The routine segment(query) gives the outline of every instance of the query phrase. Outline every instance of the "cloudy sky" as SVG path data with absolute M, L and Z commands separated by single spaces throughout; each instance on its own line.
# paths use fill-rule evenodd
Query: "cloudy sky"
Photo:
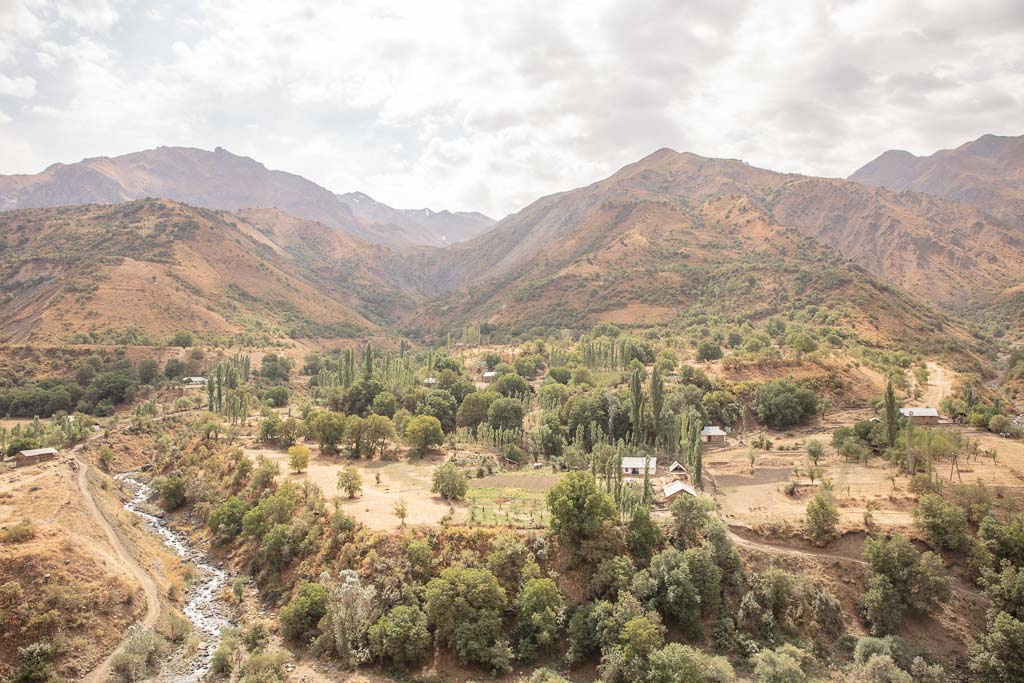
M 500 217 L 545 194 L 591 182 L 661 147 L 742 160 L 773 169 L 831 176 L 846 175 L 889 147 L 924 154 L 990 133 L 1024 135 L 1024 3 L 1019 0 L 760 0 L 583 0 L 341 1 L 314 3 L 248 0 L 0 0 L 0 173 L 36 173 L 52 163 L 168 145 L 219 146 L 309 178 L 337 192 L 361 190 L 393 206 L 478 210 Z

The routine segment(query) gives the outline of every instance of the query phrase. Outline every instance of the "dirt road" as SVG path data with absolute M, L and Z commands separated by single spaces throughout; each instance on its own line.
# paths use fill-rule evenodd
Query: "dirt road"
M 78 484 L 85 504 L 107 536 L 109 542 L 122 566 L 136 578 L 142 586 L 146 595 L 147 611 L 141 623 L 147 627 L 154 625 L 161 614 L 160 592 L 152 577 L 129 553 L 117 532 L 108 521 L 97 504 L 90 489 L 87 475 L 88 465 L 76 456 L 83 446 L 78 445 L 71 452 L 78 466 Z M 103 683 L 109 677 L 111 664 L 114 656 L 120 648 L 120 644 L 114 651 L 82 679 L 87 683 Z

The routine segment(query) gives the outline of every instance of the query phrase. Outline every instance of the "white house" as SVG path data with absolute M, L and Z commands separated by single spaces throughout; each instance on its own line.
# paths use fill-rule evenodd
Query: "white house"
M 717 426 L 707 426 L 702 429 L 701 434 L 701 441 L 707 443 L 725 443 L 726 432 Z
M 646 468 L 646 472 L 652 476 L 656 475 L 657 469 L 657 458 L 653 457 L 628 456 L 622 458 L 621 465 L 623 475 L 630 476 L 643 476 Z
M 494 371 L 485 371 L 482 376 L 484 382 L 489 383 L 493 382 L 496 378 L 497 373 Z
M 188 385 L 204 385 L 207 383 L 207 379 L 205 377 L 197 376 L 191 376 L 189 377 L 183 377 L 183 382 Z
M 437 384 L 438 382 L 437 378 L 431 377 L 427 377 L 424 381 L 424 385 L 429 386 L 433 386 Z
M 682 481 L 677 480 L 668 483 L 663 486 L 663 496 L 666 501 L 671 501 L 682 492 L 695 497 L 698 495 L 696 490 L 690 485 Z

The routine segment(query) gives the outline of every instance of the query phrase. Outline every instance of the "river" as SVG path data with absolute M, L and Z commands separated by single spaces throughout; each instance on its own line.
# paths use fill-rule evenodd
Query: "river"
M 189 588 L 186 603 L 182 611 L 192 624 L 193 630 L 202 644 L 193 657 L 175 663 L 172 668 L 180 673 L 163 673 L 158 676 L 159 680 L 177 683 L 198 683 L 210 669 L 213 654 L 219 643 L 222 629 L 233 626 L 229 613 L 230 609 L 221 598 L 222 590 L 229 578 L 226 572 L 208 562 L 204 553 L 191 546 L 185 534 L 172 530 L 164 520 L 144 511 L 143 507 L 153 493 L 152 488 L 127 473 L 115 477 L 134 491 L 134 496 L 124 505 L 125 509 L 144 520 L 147 524 L 175 554 L 193 564 L 198 569 L 198 577 Z

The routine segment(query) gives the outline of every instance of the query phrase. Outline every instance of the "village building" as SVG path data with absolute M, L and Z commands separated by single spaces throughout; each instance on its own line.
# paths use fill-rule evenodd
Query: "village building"
M 939 417 L 937 409 L 924 407 L 925 408 L 901 408 L 900 412 L 902 416 L 910 421 L 914 425 L 938 425 Z
M 662 489 L 665 502 L 670 502 L 679 495 L 684 493 L 695 498 L 698 494 L 694 487 L 680 480 L 675 480 L 665 484 Z
M 424 385 L 429 386 L 433 386 L 437 384 L 438 382 L 437 378 L 431 377 L 427 377 L 424 381 Z
M 677 461 L 673 461 L 671 465 L 667 468 L 668 474 L 679 474 L 686 475 L 687 471 L 685 467 Z
M 483 380 L 485 383 L 489 383 L 493 382 L 496 378 L 497 373 L 494 371 L 487 371 L 483 373 Z
M 55 459 L 58 454 L 57 450 L 53 448 L 38 448 L 19 451 L 15 456 L 15 467 L 21 467 L 34 465 L 43 462 Z
M 203 385 L 207 384 L 207 378 L 200 376 L 192 376 L 188 377 L 183 377 L 183 383 L 189 385 Z
M 726 432 L 718 426 L 707 426 L 702 429 L 701 434 L 701 441 L 705 443 L 715 443 L 724 444 L 726 439 Z
M 657 458 L 653 457 L 628 456 L 622 458 L 621 465 L 623 475 L 628 476 L 643 476 L 646 472 L 651 476 L 655 476 L 657 471 Z

